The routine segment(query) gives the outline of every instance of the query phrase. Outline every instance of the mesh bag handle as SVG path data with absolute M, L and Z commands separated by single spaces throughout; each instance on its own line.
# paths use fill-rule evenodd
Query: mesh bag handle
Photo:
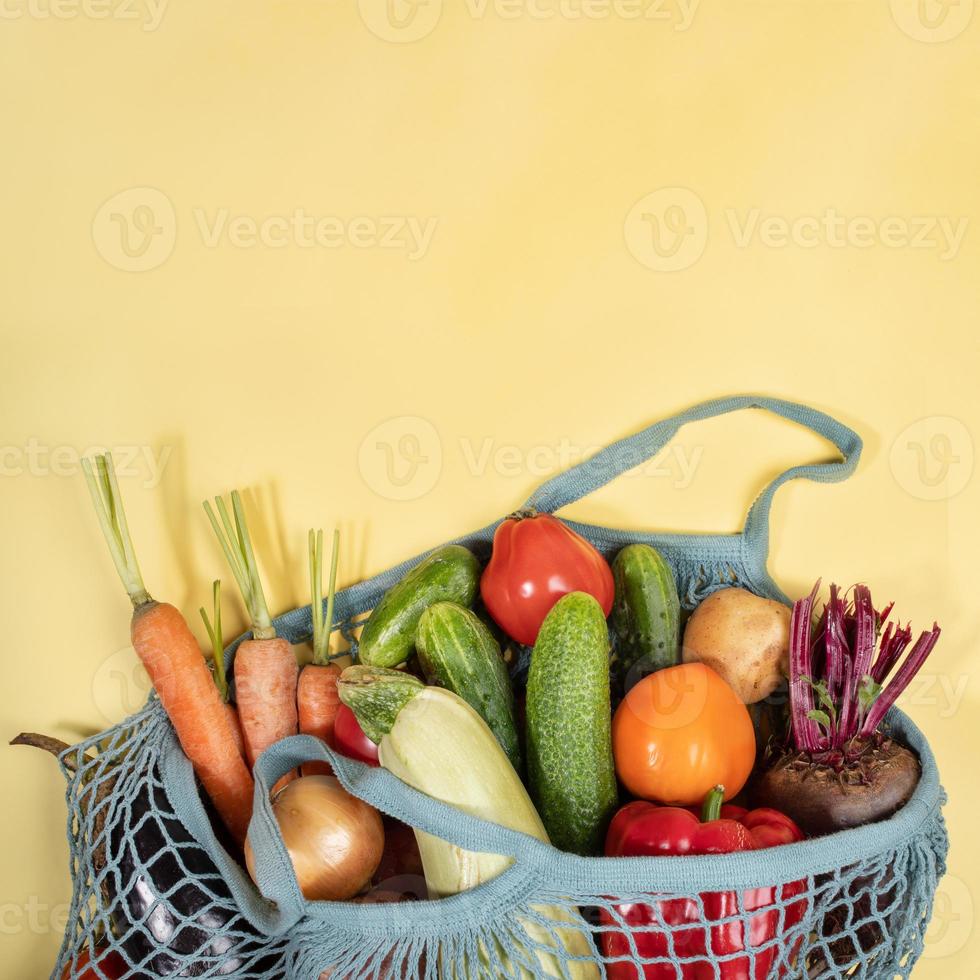
M 734 535 L 662 535 L 658 537 L 688 541 L 695 538 L 714 543 L 735 540 L 758 586 L 772 596 L 787 599 L 765 569 L 769 542 L 769 516 L 774 493 L 788 480 L 804 478 L 817 482 L 841 482 L 853 473 L 859 461 L 863 444 L 858 434 L 827 414 L 798 403 L 756 395 L 739 395 L 704 402 L 607 446 L 587 460 L 545 481 L 526 501 L 522 507 L 551 513 L 584 497 L 658 454 L 684 425 L 748 408 L 762 409 L 799 424 L 832 443 L 842 455 L 840 460 L 795 466 L 781 473 L 761 492 L 749 510 L 742 533 Z M 336 594 L 336 621 L 343 621 L 362 608 L 372 606 L 382 593 L 430 553 L 428 550 Z M 274 621 L 277 633 L 295 644 L 309 638 L 311 628 L 310 607 L 306 605 L 279 616 Z M 252 635 L 247 632 L 233 641 L 226 650 L 227 663 L 230 669 L 235 651 L 242 640 Z M 473 536 L 490 539 L 500 520 L 478 531 Z
M 523 507 L 551 513 L 581 499 L 637 466 L 651 459 L 667 445 L 684 425 L 748 408 L 765 410 L 801 425 L 826 439 L 836 446 L 843 458 L 837 461 L 795 466 L 782 473 L 770 483 L 754 502 L 747 516 L 743 532 L 751 551 L 764 562 L 768 548 L 770 508 L 774 494 L 783 483 L 796 478 L 804 478 L 818 482 L 838 482 L 847 478 L 855 469 L 861 456 L 862 442 L 857 433 L 830 416 L 802 404 L 758 395 L 739 395 L 704 402 L 608 445 L 590 458 L 547 480 L 527 500 Z

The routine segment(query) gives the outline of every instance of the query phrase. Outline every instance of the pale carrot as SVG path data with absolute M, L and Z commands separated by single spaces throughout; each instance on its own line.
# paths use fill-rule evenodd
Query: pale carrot
M 322 580 L 323 532 L 309 531 L 309 550 L 313 661 L 300 672 L 297 696 L 299 728 L 301 733 L 313 735 L 334 747 L 334 726 L 340 702 L 337 690 L 337 682 L 341 672 L 339 667 L 330 661 L 329 642 L 333 621 L 339 541 L 339 531 L 334 530 L 326 613 L 323 607 Z M 328 763 L 311 761 L 302 766 L 303 775 L 333 774 Z
M 248 762 L 253 766 L 262 752 L 277 741 L 298 733 L 296 697 L 299 671 L 295 655 L 286 640 L 276 636 L 260 579 L 240 495 L 232 491 L 233 522 L 223 501 L 219 496 L 215 501 L 220 520 L 208 502 L 203 503 L 205 510 L 224 552 L 240 590 L 251 620 L 252 638 L 242 642 L 236 650 L 234 665 L 236 700 Z
M 83 460 L 83 469 L 101 527 L 119 576 L 134 606 L 131 628 L 132 642 L 173 725 L 181 745 L 223 822 L 238 843 L 244 843 L 252 808 L 253 779 L 235 745 L 228 717 L 199 647 L 183 615 L 172 605 L 154 601 L 146 591 L 135 555 L 110 455 L 96 457 L 96 467 L 87 459 Z
M 223 637 L 221 617 L 220 580 L 214 580 L 213 585 L 213 621 L 209 618 L 205 608 L 201 606 L 199 610 L 212 646 L 213 674 L 216 686 L 233 730 L 235 741 L 241 755 L 245 757 L 245 747 L 237 710 L 229 699 L 229 689 L 225 671 Z

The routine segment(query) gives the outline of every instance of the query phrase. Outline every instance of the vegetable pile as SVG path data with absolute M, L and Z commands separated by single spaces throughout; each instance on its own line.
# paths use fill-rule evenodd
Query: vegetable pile
M 314 736 L 344 756 L 387 769 L 410 786 L 470 814 L 583 856 L 701 855 L 770 848 L 886 818 L 907 802 L 919 778 L 918 759 L 882 728 L 888 710 L 937 643 L 939 628 L 923 633 L 903 660 L 912 630 L 888 621 L 891 606 L 877 613 L 863 584 L 845 595 L 834 585 L 819 617 L 813 616 L 818 587 L 790 608 L 722 582 L 684 619 L 671 565 L 648 543 L 629 544 L 609 561 L 570 527 L 552 515 L 520 512 L 499 525 L 487 566 L 458 543 L 435 549 L 382 596 L 351 649 L 332 652 L 339 537 L 333 533 L 326 598 L 323 590 L 324 532 L 308 532 L 311 660 L 302 669 L 292 646 L 275 632 L 240 493 L 203 504 L 252 623 L 226 678 L 219 581 L 214 581 L 211 613 L 201 610 L 214 655 L 210 669 L 180 611 L 149 597 L 140 573 L 109 455 L 85 464 L 86 479 L 112 559 L 133 605 L 132 640 L 212 807 L 227 847 L 259 882 L 261 860 L 247 838 L 253 795 L 252 767 L 267 748 L 296 732 Z M 513 858 L 467 852 L 391 820 L 344 790 L 326 763 L 308 763 L 273 787 L 271 804 L 301 892 L 310 900 L 396 901 L 456 895 L 502 874 Z M 611 980 L 657 980 L 678 975 L 668 961 L 632 964 L 633 949 L 646 958 L 686 956 L 682 977 L 747 977 L 753 948 L 754 976 L 784 975 L 796 954 L 807 898 L 801 881 L 750 890 L 617 904 L 596 929 Z M 599 980 L 584 918 L 566 908 L 535 906 L 535 918 L 520 924 L 534 943 L 529 952 L 549 974 Z M 765 700 L 787 733 L 766 741 L 756 735 Z M 788 707 L 782 720 L 769 696 L 788 685 Z M 512 666 L 528 663 L 525 689 L 514 690 Z M 402 887 L 411 874 L 424 875 L 424 888 Z M 160 880 L 147 890 L 150 896 L 171 886 Z

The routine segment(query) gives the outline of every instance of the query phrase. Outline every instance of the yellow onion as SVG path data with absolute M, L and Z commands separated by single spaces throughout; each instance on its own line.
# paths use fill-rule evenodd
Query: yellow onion
M 273 798 L 272 807 L 302 893 L 309 900 L 346 900 L 358 894 L 368 885 L 381 860 L 384 847 L 384 833 L 381 817 L 374 808 L 346 792 L 334 776 L 313 775 L 299 778 L 289 783 Z M 251 842 L 247 839 L 245 850 L 246 866 L 255 880 L 255 862 Z

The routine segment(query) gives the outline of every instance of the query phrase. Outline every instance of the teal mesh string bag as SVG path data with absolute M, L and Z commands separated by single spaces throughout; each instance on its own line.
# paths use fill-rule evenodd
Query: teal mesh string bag
M 941 810 L 945 799 L 932 753 L 923 735 L 901 711 L 893 708 L 885 722 L 892 735 L 918 753 L 922 772 L 915 794 L 894 817 L 872 825 L 770 850 L 700 857 L 594 858 L 569 855 L 526 835 L 476 819 L 409 787 L 389 773 L 337 755 L 316 739 L 300 735 L 275 744 L 259 759 L 250 836 L 256 855 L 258 888 L 225 849 L 161 705 L 153 696 L 137 715 L 64 753 L 73 893 L 68 927 L 54 976 L 117 978 L 100 949 L 110 950 L 131 978 L 226 977 L 235 980 L 385 980 L 389 978 L 635 978 L 639 980 L 762 980 L 766 978 L 908 978 L 920 953 L 949 845 Z M 310 902 L 302 897 L 268 802 L 269 789 L 281 775 L 310 759 L 330 762 L 344 787 L 383 812 L 468 851 L 499 853 L 513 860 L 502 874 L 470 891 L 444 899 L 382 904 Z M 793 467 L 774 480 L 754 502 L 738 534 L 652 534 L 570 523 L 609 558 L 630 541 L 648 542 L 662 553 L 676 575 L 683 606 L 690 608 L 722 585 L 737 584 L 761 596 L 789 601 L 767 572 L 770 505 L 777 489 L 790 478 L 837 482 L 854 472 L 862 447 L 856 433 L 826 415 L 795 403 L 744 395 L 705 403 L 623 439 L 541 486 L 523 507 L 555 512 L 656 455 L 682 426 L 739 409 L 762 408 L 809 428 L 838 447 L 839 461 Z M 356 651 L 354 632 L 387 589 L 425 554 L 338 593 L 335 620 Z M 618 908 L 631 902 L 650 906 L 664 951 L 642 958 L 635 942 L 616 960 L 603 959 L 602 933 L 609 930 L 631 934 Z M 688 900 L 702 914 L 704 946 L 693 953 L 659 911 L 670 900 Z M 311 635 L 310 608 L 303 606 L 276 619 L 277 632 L 295 644 Z M 713 892 L 736 892 L 736 908 L 712 919 L 702 897 Z M 497 523 L 457 540 L 486 560 Z M 777 898 L 763 908 L 745 899 L 755 889 L 771 889 Z M 523 684 L 527 650 L 515 662 L 515 685 Z M 81 957 L 98 943 L 101 959 L 86 968 Z M 714 946 L 715 932 L 739 936 L 738 943 Z M 566 911 L 567 922 L 542 913 L 549 906 Z M 239 639 L 225 652 L 230 671 Z

